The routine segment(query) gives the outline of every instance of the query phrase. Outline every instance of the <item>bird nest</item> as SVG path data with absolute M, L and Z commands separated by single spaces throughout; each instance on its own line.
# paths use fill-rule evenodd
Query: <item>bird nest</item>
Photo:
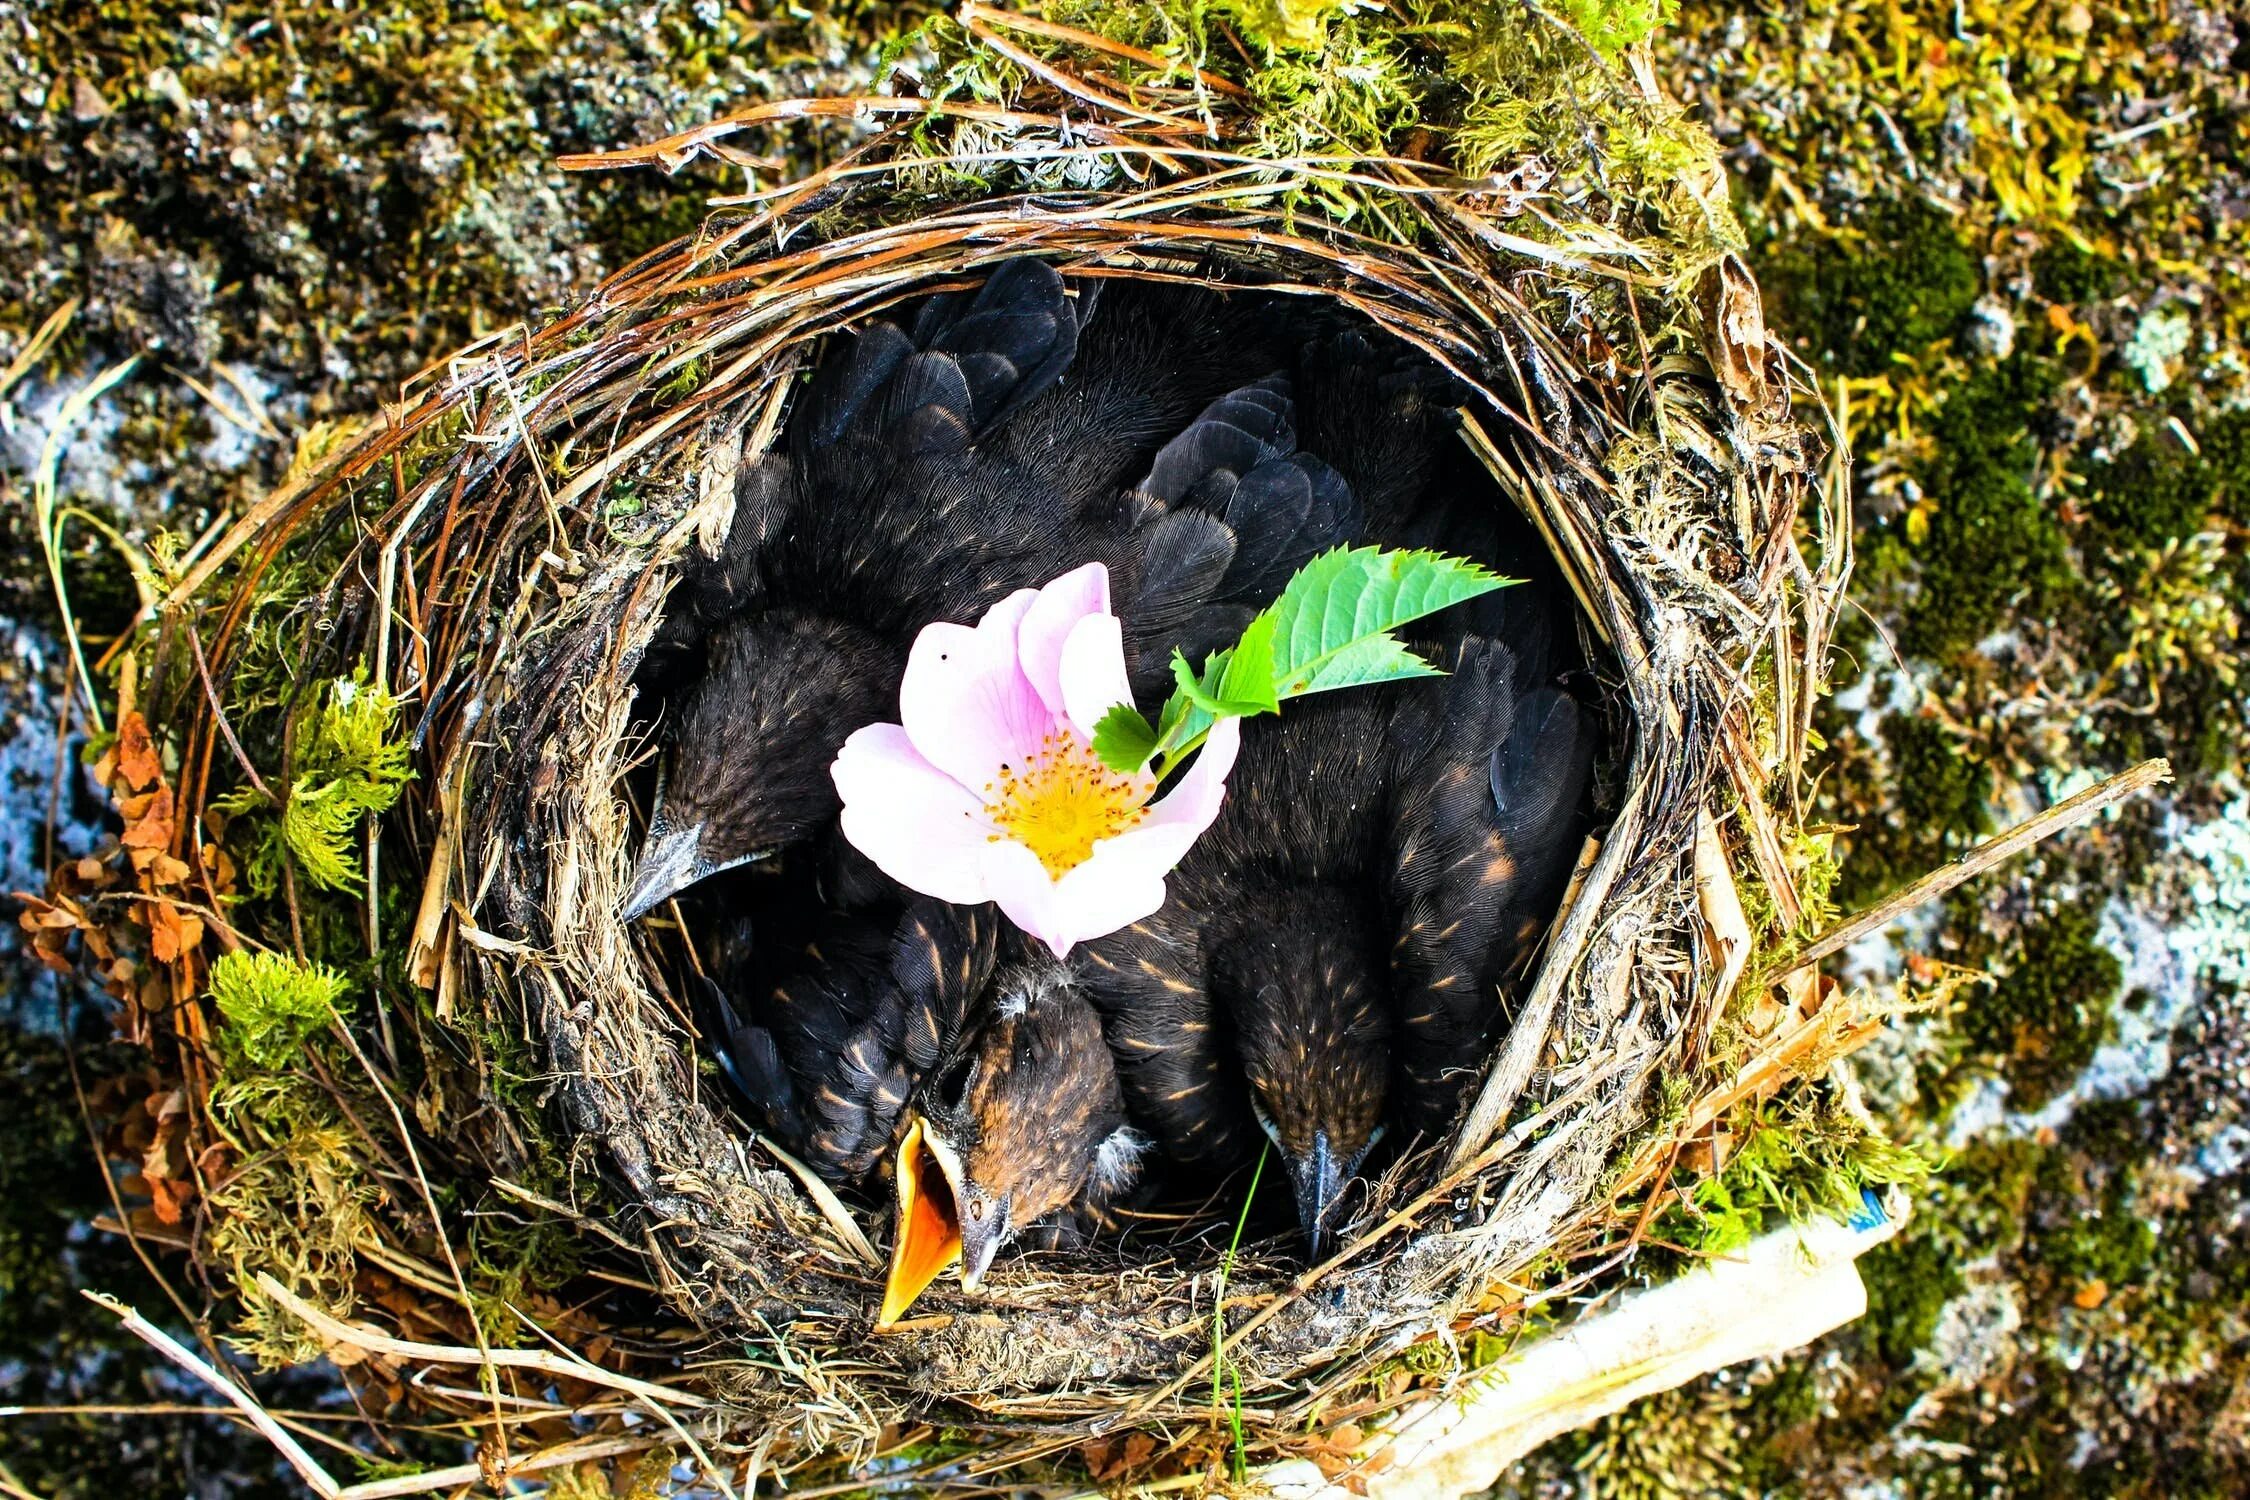
M 701 234 L 638 260 L 547 326 L 499 335 L 458 356 L 181 565 L 143 651 L 142 696 L 181 800 L 175 847 L 188 867 L 232 874 L 202 843 L 303 797 L 312 710 L 356 693 L 399 706 L 414 777 L 329 888 L 285 825 L 272 894 L 247 900 L 217 934 L 358 968 L 376 999 L 349 1010 L 345 1050 L 312 1059 L 373 1174 L 339 1248 L 243 1227 L 262 1211 L 242 1193 L 208 1188 L 198 1243 L 243 1294 L 270 1353 L 294 1331 L 404 1379 L 437 1329 L 490 1352 L 495 1302 L 461 1236 L 478 1214 L 535 1218 L 600 1297 L 572 1328 L 737 1416 L 687 1443 L 764 1442 L 761 1456 L 871 1451 L 888 1424 L 924 1418 L 1001 1457 L 1041 1454 L 1091 1432 L 1205 1422 L 1222 1371 L 1253 1434 L 1299 1432 L 1322 1401 L 1416 1346 L 1582 1288 L 1630 1254 L 1635 1226 L 1617 1204 L 1722 1090 L 1706 1042 L 1750 951 L 1783 943 L 1801 915 L 1785 843 L 1846 555 L 1832 516 L 1803 515 L 1819 448 L 1791 408 L 1805 393 L 1766 337 L 1711 152 L 1637 69 L 1534 13 L 1509 13 L 1510 43 L 1427 55 L 1419 125 L 1385 124 L 1378 154 L 1229 50 L 1190 66 L 1139 41 L 973 6 L 933 41 L 945 91 L 775 104 L 580 169 L 752 160 L 732 144 L 793 120 L 848 119 L 860 138 L 808 176 L 725 200 Z M 680 931 L 617 917 L 644 811 L 627 791 L 651 747 L 633 681 L 684 561 L 726 534 L 739 470 L 777 437 L 798 381 L 829 335 L 1018 256 L 1042 256 L 1074 279 L 1139 278 L 1328 298 L 1435 361 L 1463 384 L 1463 438 L 1549 545 L 1596 645 L 1616 746 L 1596 831 L 1488 1073 L 1452 1140 L 1393 1168 L 1320 1265 L 1213 1236 L 1003 1262 L 981 1297 L 873 1334 L 882 1278 L 866 1225 L 738 1119 L 703 1065 L 683 986 L 698 960 Z M 262 1143 L 228 1086 L 230 1010 L 203 997 L 171 1012 L 204 1132 L 250 1161 Z M 380 1303 L 408 1343 L 354 1342 L 333 1316 Z M 1383 37 L 1393 64 L 1424 44 L 1357 16 L 1327 38 Z M 1763 931 L 1741 924 L 1734 872 L 1757 884 Z M 178 995 L 204 995 L 192 942 L 174 974 Z M 398 1309 L 420 1298 L 453 1307 L 420 1323 Z

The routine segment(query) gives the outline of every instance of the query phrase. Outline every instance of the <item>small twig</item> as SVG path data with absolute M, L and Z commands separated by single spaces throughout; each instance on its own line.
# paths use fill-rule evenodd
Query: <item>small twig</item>
M 192 656 L 217 729 L 253 788 L 273 806 L 280 807 L 283 803 L 257 772 L 232 728 L 222 706 L 198 632 L 192 622 L 187 627 Z
M 322 1500 L 335 1500 L 344 1492 L 327 1470 L 247 1392 L 120 1300 L 105 1293 L 83 1289 L 83 1296 L 121 1318 L 126 1329 L 174 1364 L 204 1382 L 234 1405 Z
M 847 1248 L 867 1266 L 881 1268 L 883 1261 L 833 1190 L 805 1164 L 784 1150 L 761 1131 L 754 1138 L 757 1146 L 782 1164 L 803 1187 Z
M 694 1436 L 682 1425 L 667 1403 L 643 1396 L 639 1403 L 685 1445 L 708 1481 L 716 1485 L 723 1500 L 741 1500 Z M 564 1344 L 535 1320 L 511 1303 L 510 1309 L 526 1327 L 555 1350 L 558 1357 L 567 1360 L 577 1369 L 609 1373 Z
M 337 1500 L 386 1500 L 441 1491 L 458 1491 L 489 1482 L 572 1464 L 648 1451 L 661 1440 L 656 1433 L 642 1435 L 602 1437 L 580 1441 L 502 1461 L 492 1469 L 476 1461 L 413 1475 L 362 1482 L 337 1491 Z
M 2151 759 L 2079 793 L 1975 848 L 1960 860 L 1931 873 L 1875 907 L 1835 926 L 1809 943 L 1772 976 L 1775 982 L 1840 952 L 1896 920 L 2045 839 L 2155 785 L 2172 779 L 2168 760 Z
M 447 1234 L 444 1219 L 402 1111 L 385 1080 L 374 1067 L 340 1015 L 334 1018 L 333 1030 L 341 1036 L 389 1112 L 430 1216 L 434 1233 L 481 1354 L 489 1364 L 492 1354 L 458 1257 Z M 499 1382 L 491 1381 L 495 1432 L 501 1463 L 508 1458 L 506 1430 L 498 1401 Z M 384 1003 L 379 994 L 375 1003 Z

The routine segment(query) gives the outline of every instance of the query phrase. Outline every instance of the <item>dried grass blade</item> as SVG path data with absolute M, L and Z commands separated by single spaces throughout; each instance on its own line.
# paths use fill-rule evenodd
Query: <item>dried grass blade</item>
M 589 1364 L 566 1361 L 539 1350 L 494 1349 L 482 1354 L 477 1349 L 398 1339 L 333 1317 L 301 1298 L 268 1273 L 259 1272 L 256 1279 L 259 1289 L 325 1338 L 371 1352 L 439 1364 L 519 1368 L 593 1384 L 682 1407 L 701 1408 L 715 1404 L 709 1399 L 693 1392 L 620 1375 Z
M 1776 981 L 1820 962 L 1923 905 L 2036 844 L 2172 777 L 2170 762 L 2160 758 L 2147 761 L 2084 790 L 1981 845 L 1961 859 L 1927 875 L 1872 909 L 1837 925 L 1809 943 L 1775 975 Z
M 290 1466 L 322 1500 L 337 1500 L 343 1492 L 330 1473 L 283 1428 L 252 1395 L 154 1325 L 133 1308 L 108 1294 L 84 1289 L 82 1295 L 120 1318 L 128 1332 L 151 1346 L 168 1361 L 197 1378 L 234 1405 Z

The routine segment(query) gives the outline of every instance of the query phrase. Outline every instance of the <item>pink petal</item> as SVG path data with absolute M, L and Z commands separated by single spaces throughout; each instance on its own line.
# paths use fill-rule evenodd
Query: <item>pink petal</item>
M 1006 841 L 989 846 L 984 867 L 988 895 L 1016 926 L 1047 944 L 1059 960 L 1077 943 L 1111 933 L 1158 910 L 1166 894 L 1161 876 L 1128 858 L 1104 859 L 1098 846 L 1094 856 L 1056 881 L 1028 848 Z
M 1021 930 L 1048 944 L 1058 958 L 1064 957 L 1077 939 L 1059 902 L 1057 885 L 1036 855 L 1022 844 L 1006 840 L 986 845 L 981 868 L 987 898 L 997 904 L 1005 916 Z
M 1024 615 L 1018 631 L 1018 652 L 1023 671 L 1052 714 L 1064 713 L 1065 645 L 1074 628 L 1089 616 L 1110 614 L 1111 606 L 1108 574 L 1105 565 L 1095 561 L 1057 578 L 1042 587 Z
M 1084 941 L 1107 935 L 1155 913 L 1166 901 L 1165 868 L 1156 868 L 1131 849 L 1117 850 L 1118 839 L 1096 845 L 1090 857 L 1057 881 L 1056 902 L 1061 911 L 1061 922 L 1071 942 Z M 1065 955 L 1068 946 L 1056 949 L 1058 958 Z
M 982 867 L 987 895 L 1017 927 L 1046 943 L 1060 959 L 1077 943 L 1105 935 L 1156 912 L 1166 899 L 1164 878 L 1217 816 L 1223 801 L 1224 785 L 1240 747 L 1240 721 L 1229 719 L 1215 725 L 1196 759 L 1169 794 L 1151 807 L 1142 823 L 1131 831 L 1095 844 L 1088 859 L 1056 880 L 1029 849 L 1006 838 L 987 847 Z
M 993 831 L 981 798 L 923 758 L 897 724 L 879 723 L 861 728 L 847 739 L 830 771 L 843 802 L 842 829 L 847 839 L 887 875 L 910 888 L 942 900 L 966 904 L 986 900 L 981 863 Z
M 924 759 L 982 797 L 1003 764 L 1022 764 L 1054 730 L 1054 717 L 1016 664 L 1015 627 L 1031 598 L 1028 590 L 999 603 L 975 629 L 948 623 L 929 624 L 920 632 L 912 648 L 900 692 L 901 718 L 906 735 Z
M 1241 720 L 1230 718 L 1216 722 L 1194 760 L 1164 797 L 1150 805 L 1143 820 L 1131 830 L 1095 844 L 1091 863 L 1109 854 L 1125 858 L 1160 877 L 1171 870 L 1215 820 L 1223 803 L 1226 780 L 1240 748 Z
M 1115 616 L 1106 614 L 1088 615 L 1077 622 L 1064 642 L 1060 659 L 1062 707 L 1081 735 L 1091 742 L 1096 725 L 1112 707 L 1133 702 L 1125 664 L 1121 625 Z

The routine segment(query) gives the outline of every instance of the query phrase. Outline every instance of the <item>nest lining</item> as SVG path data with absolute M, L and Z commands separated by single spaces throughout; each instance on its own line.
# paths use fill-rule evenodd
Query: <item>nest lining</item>
M 540 1096 L 579 1166 L 614 1184 L 631 1209 L 614 1232 L 643 1252 L 649 1279 L 703 1334 L 768 1355 L 703 1369 L 729 1400 L 806 1451 L 865 1443 L 882 1423 L 953 1397 L 952 1422 L 1002 1433 L 1205 1415 L 1218 1249 L 1177 1246 L 1156 1260 L 1004 1262 L 979 1310 L 868 1338 L 882 1275 L 853 1229 L 714 1098 L 661 954 L 615 919 L 635 837 L 621 787 L 641 755 L 632 679 L 685 552 L 725 535 L 736 470 L 780 431 L 791 383 L 828 333 L 1024 254 L 1047 256 L 1069 275 L 1175 279 L 1332 298 L 1433 358 L 1482 395 L 1471 443 L 1547 539 L 1613 664 L 1631 726 L 1620 798 L 1461 1135 L 1442 1156 L 1391 1173 L 1332 1264 L 1311 1272 L 1249 1250 L 1226 1278 L 1230 1362 L 1258 1419 L 1298 1423 L 1322 1393 L 1480 1305 L 1512 1274 L 1594 1244 L 1625 1148 L 1656 1126 L 1657 1083 L 1690 1070 L 1718 995 L 1689 879 L 1700 814 L 1792 784 L 1843 559 L 1810 570 L 1793 537 L 1813 459 L 1737 265 L 1710 268 L 1702 316 L 1668 296 L 1616 235 L 1527 237 L 1504 224 L 1530 201 L 1435 188 L 1395 163 L 1357 177 L 1412 234 L 1383 240 L 1292 212 L 1288 173 L 1318 180 L 1330 166 L 1277 167 L 1255 178 L 1224 158 L 1142 185 L 1003 196 L 902 214 L 871 148 L 855 186 L 820 180 L 739 222 L 630 266 L 559 323 L 454 366 L 399 423 L 267 504 L 229 539 L 261 568 L 299 527 L 342 514 L 356 484 L 391 482 L 334 588 L 330 649 L 422 692 L 422 779 L 397 827 L 424 879 L 409 961 L 443 1018 L 477 1013 L 532 1044 L 544 1070 Z M 893 176 L 923 181 L 934 169 L 891 140 Z M 411 482 L 399 453 L 424 445 Z M 1641 298 L 1667 320 L 1644 327 Z

